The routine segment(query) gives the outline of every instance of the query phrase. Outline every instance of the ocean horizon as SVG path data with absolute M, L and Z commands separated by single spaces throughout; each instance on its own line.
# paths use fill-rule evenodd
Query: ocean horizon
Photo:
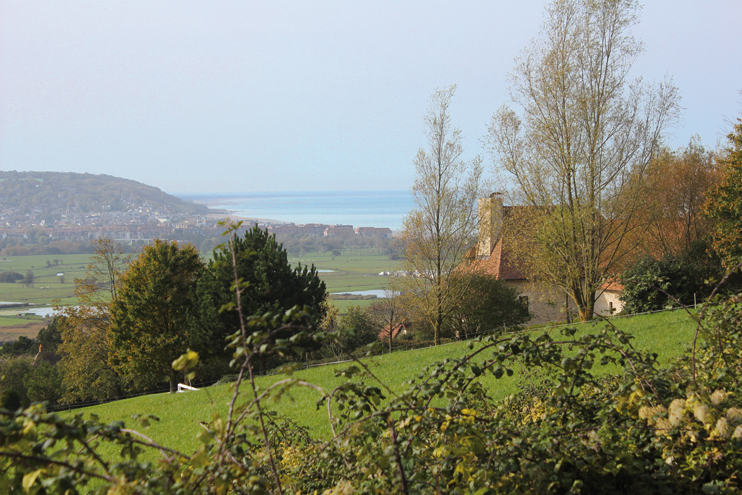
M 227 210 L 238 216 L 298 224 L 317 223 L 332 225 L 347 224 L 357 227 L 384 227 L 396 230 L 401 229 L 403 218 L 414 208 L 414 200 L 409 191 L 323 191 L 301 192 L 287 192 L 212 193 L 180 194 L 178 197 L 216 209 Z

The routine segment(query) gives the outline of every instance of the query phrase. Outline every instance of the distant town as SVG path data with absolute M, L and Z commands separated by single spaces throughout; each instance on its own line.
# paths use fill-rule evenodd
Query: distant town
M 122 211 L 88 213 L 68 211 L 60 215 L 59 219 L 49 223 L 44 219 L 42 211 L 20 212 L 18 208 L 0 208 L 1 239 L 26 239 L 37 241 L 42 237 L 47 237 L 49 241 L 87 241 L 102 238 L 108 238 L 121 242 L 141 241 L 145 244 L 156 239 L 169 240 L 186 240 L 196 236 L 210 237 L 220 235 L 225 228 L 218 225 L 219 221 L 228 218 L 237 219 L 227 211 L 221 210 L 207 214 L 174 214 L 166 207 L 156 208 L 145 203 Z M 317 237 L 351 236 L 392 238 L 392 231 L 388 228 L 366 227 L 354 227 L 350 225 L 300 224 L 243 219 L 245 228 L 256 224 L 272 233 Z

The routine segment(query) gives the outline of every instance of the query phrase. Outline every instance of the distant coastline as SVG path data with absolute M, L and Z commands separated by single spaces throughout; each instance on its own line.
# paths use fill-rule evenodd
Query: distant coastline
M 403 219 L 415 205 L 413 199 L 409 191 L 322 191 L 300 192 L 289 192 L 204 193 L 192 194 L 179 194 L 180 198 L 218 210 L 210 216 L 217 218 L 230 217 L 234 219 L 257 221 L 261 223 L 293 223 L 297 224 L 320 223 L 331 225 L 344 224 L 360 227 L 385 227 L 396 231 L 401 228 Z

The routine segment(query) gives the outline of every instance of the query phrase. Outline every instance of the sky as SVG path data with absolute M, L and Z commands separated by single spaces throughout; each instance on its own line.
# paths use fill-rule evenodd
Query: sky
M 527 0 L 453 1 L 277 0 L 265 1 L 113 0 L 0 0 L 0 170 L 102 173 L 140 181 L 173 194 L 270 191 L 407 190 L 414 181 L 414 154 L 424 145 L 423 118 L 433 91 L 454 83 L 459 85 L 450 110 L 453 123 L 462 130 L 465 158 L 484 153 L 481 142 L 492 114 L 509 99 L 507 74 L 513 69 L 515 57 L 538 33 L 547 1 Z M 633 32 L 647 47 L 634 66 L 633 75 L 657 82 L 671 76 L 682 97 L 683 119 L 666 139 L 671 148 L 685 146 L 696 133 L 706 147 L 715 148 L 742 111 L 742 56 L 738 34 L 742 0 L 650 0 Z

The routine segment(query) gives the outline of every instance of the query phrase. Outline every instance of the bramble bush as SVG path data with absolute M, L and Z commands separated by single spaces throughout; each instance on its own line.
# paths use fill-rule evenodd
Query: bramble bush
M 468 354 L 426 367 L 398 392 L 378 380 L 361 359 L 335 371 L 342 383 L 333 390 L 323 390 L 292 375 L 294 365 L 283 366 L 284 377 L 263 390 L 255 384 L 253 368 L 262 355 L 301 356 L 305 341 L 325 342 L 334 336 L 310 328 L 311 315 L 297 306 L 283 313 L 240 318 L 241 326 L 230 338 L 234 366 L 238 372 L 227 414 L 214 416 L 198 435 L 199 448 L 187 454 L 164 447 L 120 422 L 102 424 L 96 417 L 64 419 L 45 412 L 43 405 L 0 413 L 0 491 L 11 493 L 202 493 L 344 494 L 355 493 L 617 493 L 739 493 L 742 464 L 742 405 L 738 387 L 742 368 L 742 297 L 737 296 L 690 315 L 698 321 L 696 336 L 685 356 L 673 365 L 660 369 L 656 355 L 633 348 L 632 336 L 606 323 L 587 334 L 568 327 L 559 333 L 492 335 L 472 341 Z M 266 400 L 280 400 L 296 387 L 310 387 L 322 393 L 316 407 L 327 411 L 331 438 L 326 440 L 265 409 Z M 492 400 L 479 378 L 488 373 L 498 378 L 519 372 L 521 391 L 501 401 Z M 198 370 L 198 354 L 189 350 L 172 364 L 176 370 Z M 97 453 L 104 442 L 119 446 L 120 458 L 107 460 Z M 235 276 L 236 305 L 229 310 L 241 312 L 240 298 L 246 284 Z M 144 449 L 160 450 L 160 458 L 152 463 L 141 459 Z M 155 418 L 139 417 L 142 428 Z

